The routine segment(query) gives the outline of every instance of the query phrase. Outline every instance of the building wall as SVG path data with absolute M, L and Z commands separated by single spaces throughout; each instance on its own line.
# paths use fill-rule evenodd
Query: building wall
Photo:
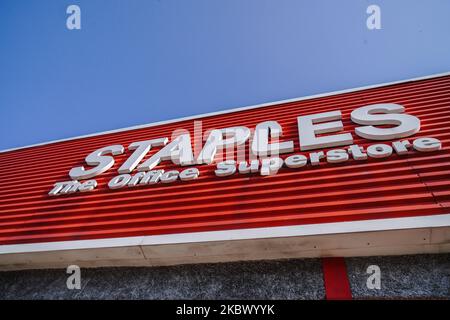
M 450 75 L 342 93 L 270 104 L 238 111 L 232 110 L 214 115 L 207 115 L 104 134 L 4 152 L 0 152 L 0 181 L 7 181 L 0 189 L 0 254 L 4 246 L 37 243 L 43 244 L 60 241 L 95 240 L 127 237 L 173 235 L 198 232 L 315 224 L 449 214 L 450 194 L 448 189 L 450 148 L 450 116 L 448 112 L 450 101 Z M 442 149 L 434 152 L 418 152 L 413 150 L 403 155 L 393 154 L 386 159 L 370 158 L 363 161 L 350 159 L 342 163 L 328 163 L 324 160 L 318 165 L 309 165 L 299 168 L 281 168 L 275 175 L 263 176 L 257 173 L 217 177 L 214 173 L 217 164 L 197 165 L 200 175 L 195 181 L 181 181 L 110 190 L 107 185 L 110 180 L 118 175 L 118 169 L 134 151 L 127 148 L 133 142 L 170 137 L 174 130 L 184 129 L 189 132 L 192 140 L 201 138 L 208 130 L 244 126 L 253 129 L 262 121 L 277 121 L 283 129 L 282 141 L 293 141 L 294 147 L 292 154 L 302 154 L 308 157 L 310 152 L 300 151 L 298 116 L 341 110 L 342 116 L 343 134 L 352 134 L 354 143 L 365 148 L 378 142 L 357 137 L 354 130 L 361 125 L 351 122 L 351 112 L 362 106 L 380 103 L 395 103 L 404 106 L 407 113 L 421 119 L 421 130 L 409 140 L 421 137 L 434 137 L 442 142 Z M 80 192 L 53 197 L 47 195 L 55 183 L 69 180 L 69 169 L 85 165 L 85 157 L 99 148 L 118 144 L 125 147 L 127 152 L 114 156 L 114 166 L 95 178 L 99 186 L 91 192 Z M 166 171 L 182 169 L 170 161 L 162 161 L 158 168 Z M 156 147 L 149 151 L 148 158 L 161 149 Z M 328 151 L 327 147 L 312 151 Z M 249 146 L 248 140 L 245 145 L 248 154 Z M 202 129 L 196 129 L 200 120 Z
M 450 74 L 330 94 L 303 98 L 131 128 L 90 136 L 0 152 L 0 181 L 8 182 L 0 186 L 0 268 L 55 268 L 68 265 L 74 260 L 97 266 L 112 266 L 111 261 L 126 261 L 128 265 L 156 265 L 179 264 L 171 267 L 133 267 L 82 269 L 82 290 L 67 290 L 65 269 L 0 272 L 0 298 L 93 299 L 256 299 L 321 299 L 325 297 L 321 259 L 299 259 L 244 262 L 228 262 L 243 259 L 274 259 L 308 257 L 403 254 L 449 252 L 450 200 L 449 180 L 450 176 L 450 117 L 448 111 L 450 103 Z M 301 168 L 280 168 L 276 175 L 236 174 L 225 178 L 214 175 L 215 164 L 197 166 L 200 172 L 199 179 L 111 190 L 107 185 L 133 151 L 127 148 L 134 142 L 171 136 L 174 130 L 184 128 L 197 140 L 210 130 L 244 125 L 253 129 L 261 122 L 277 120 L 283 129 L 282 141 L 294 141 L 294 153 L 312 156 L 300 148 L 298 116 L 338 110 L 342 112 L 342 133 L 353 133 L 353 143 L 366 148 L 376 142 L 354 135 L 357 125 L 351 119 L 350 113 L 358 107 L 380 103 L 395 103 L 404 106 L 407 113 L 421 119 L 420 133 L 408 138 L 431 137 L 440 139 L 443 148 L 429 152 L 412 149 L 406 154 L 393 154 L 385 159 L 371 157 L 363 161 L 352 159 L 340 164 L 323 161 L 318 165 L 308 165 Z M 351 290 L 354 298 L 449 298 L 449 254 L 386 257 L 346 258 Z M 121 144 L 127 152 L 116 156 L 114 167 L 97 177 L 98 188 L 90 192 L 81 192 L 53 197 L 48 194 L 55 182 L 67 181 L 69 169 L 85 164 L 85 156 L 98 148 Z M 383 273 L 381 290 L 367 289 L 368 265 L 378 265 Z M 181 168 L 170 161 L 163 161 L 160 167 L 167 171 Z M 221 264 L 198 264 L 203 262 L 229 261 Z M 160 150 L 153 148 L 147 158 Z M 194 261 L 196 265 L 182 265 Z
M 69 290 L 66 286 L 67 275 L 65 269 L 12 271 L 0 272 L 0 299 L 325 299 L 325 293 L 321 259 L 291 259 L 285 260 L 186 265 L 146 268 L 139 267 L 131 268 L 97 268 L 81 270 L 81 290 Z M 346 258 L 346 263 L 353 299 L 370 298 L 439 298 L 450 299 L 450 254 Z M 378 265 L 381 270 L 381 290 L 368 289 L 366 283 L 369 276 L 366 272 L 368 265 Z

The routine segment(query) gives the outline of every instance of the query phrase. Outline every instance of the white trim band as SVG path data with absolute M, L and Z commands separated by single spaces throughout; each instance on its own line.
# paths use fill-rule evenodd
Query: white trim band
M 218 241 L 247 240 L 302 236 L 325 235 L 347 233 L 379 231 L 425 228 L 450 227 L 450 214 L 399 218 L 366 220 L 358 221 L 301 225 L 291 226 L 259 228 L 229 230 L 161 235 L 85 240 L 24 244 L 4 245 L 0 246 L 0 254 L 26 253 L 37 252 L 102 248 L 161 245 L 195 243 Z

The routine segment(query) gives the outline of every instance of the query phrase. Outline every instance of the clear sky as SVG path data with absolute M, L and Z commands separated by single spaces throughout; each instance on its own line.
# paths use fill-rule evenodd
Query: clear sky
M 369 0 L 328 0 L 94 0 L 0 0 L 0 150 L 69 137 L 209 112 L 320 93 L 450 71 L 450 0 Z M 66 26 L 66 7 L 76 3 L 81 9 L 81 30 L 68 30 Z M 368 30 L 366 9 L 373 3 L 381 8 L 381 30 Z

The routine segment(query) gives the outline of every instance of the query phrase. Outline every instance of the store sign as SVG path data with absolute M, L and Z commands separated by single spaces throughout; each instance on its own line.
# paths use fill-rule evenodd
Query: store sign
M 282 128 L 277 121 L 266 121 L 259 123 L 252 131 L 249 127 L 242 126 L 211 130 L 202 149 L 194 156 L 190 134 L 186 133 L 179 134 L 169 142 L 167 137 L 130 143 L 127 149 L 133 152 L 118 169 L 118 174 L 108 182 L 109 189 L 116 189 L 161 183 L 170 183 L 178 180 L 187 181 L 198 179 L 200 173 L 198 169 L 193 167 L 177 170 L 164 171 L 156 168 L 162 161 L 170 161 L 181 167 L 216 163 L 215 176 L 226 177 L 235 174 L 258 173 L 263 176 L 276 174 L 281 167 L 296 169 L 309 165 L 316 166 L 321 162 L 334 163 L 342 163 L 352 159 L 362 161 L 368 158 L 386 158 L 393 154 L 406 155 L 409 151 L 426 152 L 440 150 L 442 146 L 440 140 L 430 137 L 423 137 L 410 141 L 402 138 L 410 137 L 420 131 L 420 120 L 416 117 L 405 113 L 405 108 L 397 104 L 388 103 L 368 105 L 355 109 L 351 114 L 351 121 L 361 126 L 355 128 L 354 134 L 365 139 L 376 141 L 391 141 L 387 143 L 374 143 L 365 148 L 353 143 L 353 133 L 337 133 L 343 130 L 342 116 L 340 110 L 297 117 L 299 137 L 299 146 L 301 151 L 310 151 L 324 148 L 349 146 L 330 150 L 310 152 L 308 156 L 301 154 L 292 154 L 283 158 L 278 155 L 294 153 L 294 141 L 279 141 L 282 136 Z M 72 168 L 69 173 L 72 180 L 56 183 L 48 195 L 52 196 L 93 191 L 97 186 L 97 181 L 93 178 L 109 170 L 116 163 L 113 156 L 123 154 L 126 149 L 121 145 L 111 145 L 96 150 L 88 155 L 85 160 L 89 168 L 83 166 Z M 146 160 L 142 161 L 153 147 L 162 148 Z M 223 150 L 232 151 L 232 157 L 223 159 Z M 245 146 L 248 141 L 250 149 L 249 158 L 245 159 Z M 238 157 L 234 160 L 234 152 L 237 148 Z

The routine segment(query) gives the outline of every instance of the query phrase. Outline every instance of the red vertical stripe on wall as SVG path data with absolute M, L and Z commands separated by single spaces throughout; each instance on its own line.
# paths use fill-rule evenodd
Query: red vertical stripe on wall
M 349 281 L 348 279 L 346 266 L 344 258 L 334 258 L 323 258 L 322 263 L 326 296 L 326 300 L 345 300 L 352 299 L 351 291 Z

